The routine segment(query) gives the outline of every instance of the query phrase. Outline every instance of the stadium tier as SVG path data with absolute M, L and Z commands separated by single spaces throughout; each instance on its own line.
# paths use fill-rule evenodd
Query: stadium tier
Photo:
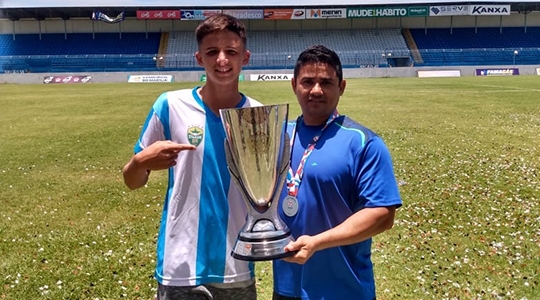
M 344 67 L 381 67 L 411 65 L 414 60 L 415 66 L 539 64 L 540 60 L 540 27 L 478 28 L 411 29 L 301 30 L 249 31 L 248 49 L 253 53 L 247 69 L 275 69 L 292 68 L 294 60 L 301 51 L 311 44 L 322 43 L 339 53 Z M 0 35 L 0 72 L 82 72 L 181 70 L 199 70 L 193 55 L 197 49 L 192 30 L 167 33 L 94 33 Z
M 424 29 L 410 29 L 411 34 L 424 62 L 415 65 L 439 66 L 444 65 L 508 65 L 517 64 L 524 65 L 540 63 L 540 27 L 514 27 L 492 28 L 482 28 Z
M 7 70 L 27 70 L 31 72 L 58 72 L 81 71 L 117 71 L 138 69 L 149 70 L 156 69 L 156 64 L 149 57 L 153 57 L 158 51 L 161 33 L 94 33 L 73 33 L 71 34 L 34 34 L 0 35 L 0 68 Z
M 380 29 L 378 30 L 331 30 L 317 31 L 311 30 L 301 31 L 297 30 L 285 31 L 250 31 L 248 45 L 251 55 L 250 63 L 247 68 L 257 69 L 268 68 L 286 68 L 293 63 L 289 60 L 297 57 L 303 49 L 311 45 L 321 43 L 339 52 L 344 67 L 376 66 L 385 65 L 386 61 L 380 54 L 390 49 L 397 55 L 409 57 L 409 51 L 399 29 Z M 197 50 L 197 46 L 193 39 L 193 32 L 175 32 L 170 34 L 167 47 L 167 57 L 165 61 L 165 68 L 194 67 L 193 54 Z

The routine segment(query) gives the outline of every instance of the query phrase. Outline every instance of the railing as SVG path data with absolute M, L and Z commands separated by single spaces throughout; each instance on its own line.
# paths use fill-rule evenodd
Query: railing
M 193 54 L 174 54 L 162 55 L 164 63 L 156 64 L 156 55 L 57 55 L 35 56 L 0 56 L 0 73 L 20 73 L 31 72 L 35 73 L 50 72 L 114 72 L 125 71 L 129 72 L 142 71 L 170 71 L 203 70 L 197 64 Z M 414 61 L 409 51 L 405 50 L 400 51 L 385 49 L 378 51 L 338 51 L 344 68 L 419 66 L 448 66 L 471 65 L 523 65 L 540 64 L 540 48 L 531 48 L 443 49 L 430 49 L 418 50 L 424 62 L 420 63 Z M 283 53 L 252 53 L 250 61 L 245 69 L 293 69 L 298 53 Z

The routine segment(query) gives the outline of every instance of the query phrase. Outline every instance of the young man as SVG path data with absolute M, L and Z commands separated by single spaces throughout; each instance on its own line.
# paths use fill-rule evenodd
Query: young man
M 250 53 L 246 49 L 246 28 L 237 19 L 228 15 L 220 14 L 208 18 L 196 28 L 198 51 L 195 55 L 198 64 L 204 67 L 207 75 L 207 81 L 204 87 L 166 92 L 157 99 L 150 111 L 135 149 L 135 154 L 123 169 L 125 184 L 133 190 L 145 185 L 151 171 L 168 169 L 169 177 L 157 245 L 157 263 L 155 274 L 158 284 L 158 300 L 205 299 L 256 299 L 253 264 L 234 259 L 230 253 L 239 232 L 244 224 L 247 212 L 244 202 L 239 191 L 231 180 L 226 163 L 224 145 L 225 134 L 219 115 L 219 109 L 241 107 L 260 106 L 260 103 L 240 93 L 238 89 L 238 78 L 243 65 L 248 63 Z
M 393 227 L 395 209 L 402 204 L 394 174 L 390 154 L 382 139 L 370 130 L 344 115 L 339 115 L 336 109 L 340 98 L 346 87 L 339 58 L 335 52 L 321 45 L 315 45 L 302 52 L 295 65 L 292 87 L 303 114 L 294 122 L 289 122 L 288 131 L 291 137 L 291 167 L 279 206 L 280 216 L 297 240 L 284 247 L 286 251 L 296 251 L 294 256 L 274 261 L 274 300 L 297 299 L 323 300 L 361 299 L 371 300 L 376 298 L 373 269 L 371 259 L 371 237 Z

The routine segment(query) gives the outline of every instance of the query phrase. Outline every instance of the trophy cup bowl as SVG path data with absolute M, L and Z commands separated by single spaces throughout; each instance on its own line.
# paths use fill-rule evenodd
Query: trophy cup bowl
M 238 237 L 231 254 L 236 259 L 251 261 L 273 260 L 293 255 L 295 252 L 286 252 L 282 249 L 293 239 L 288 228 L 278 216 L 277 207 L 281 191 L 288 171 L 290 156 L 289 136 L 286 131 L 289 105 L 285 104 L 220 110 L 221 119 L 226 133 L 225 148 L 228 167 L 231 177 L 238 187 L 247 206 L 248 212 L 246 222 Z

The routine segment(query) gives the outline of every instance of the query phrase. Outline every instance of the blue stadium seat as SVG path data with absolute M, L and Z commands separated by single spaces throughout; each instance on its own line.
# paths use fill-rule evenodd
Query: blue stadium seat
M 411 33 L 424 61 L 423 65 L 437 66 L 442 65 L 501 65 L 522 64 L 540 64 L 540 27 L 530 27 L 526 29 L 522 27 L 510 27 L 498 28 L 491 27 L 489 28 L 455 28 L 451 30 L 447 28 L 427 29 L 427 35 L 424 29 L 410 29 Z

